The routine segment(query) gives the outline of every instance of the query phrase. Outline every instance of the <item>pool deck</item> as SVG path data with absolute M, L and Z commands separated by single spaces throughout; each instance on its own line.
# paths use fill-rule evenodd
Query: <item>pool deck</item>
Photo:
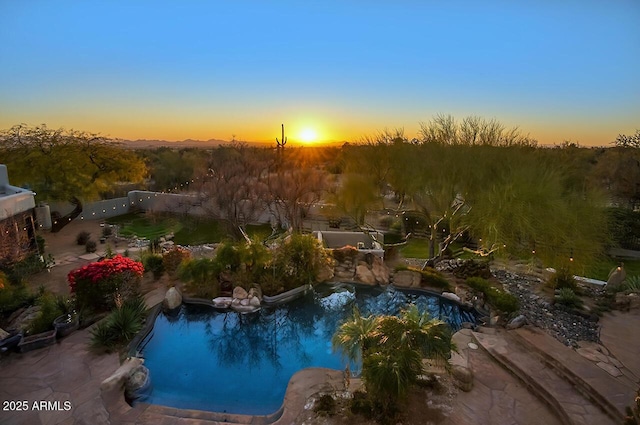
M 88 350 L 89 330 L 78 331 L 49 347 L 22 354 L 5 354 L 0 360 L 0 399 L 3 403 L 11 401 L 27 401 L 26 411 L 0 410 L 0 424 L 48 425 L 59 424 L 141 424 L 209 424 L 222 423 L 219 417 L 206 412 L 187 411 L 143 404 L 132 408 L 125 403 L 121 391 L 101 391 L 101 383 L 119 368 L 120 364 L 117 354 L 95 355 Z M 507 373 L 496 373 L 501 368 L 480 349 L 471 354 L 476 384 L 470 393 L 460 393 L 452 414 L 445 423 L 458 424 L 487 422 L 494 424 L 527 424 L 539 423 L 540 409 L 524 406 L 516 397 L 527 392 L 526 385 L 514 384 L 514 377 Z M 640 350 L 640 311 L 626 313 L 615 312 L 603 316 L 601 337 L 603 344 L 622 365 L 624 376 L 613 379 L 609 374 L 599 375 L 575 359 L 570 365 L 578 365 L 576 372 L 606 395 L 609 390 L 612 401 L 623 388 L 622 400 L 618 404 L 623 405 L 632 400 L 634 388 L 638 389 L 640 372 L 637 354 Z M 274 423 L 280 425 L 291 424 L 302 411 L 308 397 L 317 392 L 343 388 L 342 372 L 325 369 L 310 369 L 294 375 L 287 391 L 282 416 Z M 557 358 L 574 359 L 576 351 L 533 332 L 531 337 L 539 350 Z M 480 338 L 485 348 L 508 347 L 510 337 L 500 331 Z M 58 406 L 50 403 L 44 410 L 38 410 L 41 401 L 60 402 Z M 249 417 L 236 416 L 236 420 L 245 424 Z M 64 410 L 64 401 L 71 402 L 70 410 Z

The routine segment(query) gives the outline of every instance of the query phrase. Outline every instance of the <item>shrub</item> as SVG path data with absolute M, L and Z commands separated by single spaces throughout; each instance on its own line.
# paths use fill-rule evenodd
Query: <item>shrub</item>
M 106 226 L 102 228 L 102 236 L 106 238 L 107 237 L 111 236 L 113 232 L 111 227 L 107 224 L 104 225 Z
M 0 315 L 6 316 L 20 308 L 26 306 L 34 301 L 34 297 L 29 293 L 25 284 L 24 283 L 12 284 L 8 283 L 8 279 L 5 277 L 4 283 L 2 283 L 2 274 L 0 271 Z
M 485 279 L 478 277 L 474 277 L 466 279 L 466 284 L 475 290 L 483 293 L 487 301 L 496 309 L 508 314 L 516 312 L 519 308 L 519 300 L 514 296 L 502 290 L 491 285 L 490 282 Z
M 135 297 L 125 301 L 108 316 L 91 330 L 91 347 L 97 350 L 103 350 L 110 351 L 126 344 L 141 330 L 146 316 L 146 309 L 144 301 L 141 297 Z
M 274 265 L 279 275 L 283 276 L 284 280 L 285 290 L 292 289 L 307 284 L 315 282 L 323 265 L 331 261 L 326 254 L 325 250 L 313 236 L 309 235 L 298 235 L 294 234 L 283 242 L 276 250 L 274 257 Z
M 519 301 L 516 297 L 497 288 L 491 287 L 485 294 L 492 305 L 498 310 L 508 314 L 515 313 L 519 308 Z
M 87 253 L 92 253 L 96 252 L 97 248 L 97 244 L 96 242 L 92 240 L 88 240 L 85 244 L 85 248 Z
M 570 308 L 581 309 L 583 306 L 583 301 L 572 289 L 564 287 L 566 288 L 560 288 L 558 293 L 555 298 L 556 302 L 560 304 Z
M 115 304 L 117 298 L 125 300 L 138 294 L 139 283 L 144 271 L 142 263 L 117 255 L 113 258 L 91 263 L 81 268 L 73 270 L 69 273 L 68 277 L 71 293 L 75 294 L 77 303 L 79 308 L 91 308 L 101 310 L 111 309 Z
M 333 397 L 329 394 L 324 394 L 318 399 L 314 409 L 315 412 L 322 416 L 333 416 L 335 413 L 336 403 Z
M 216 298 L 219 294 L 219 287 L 218 276 L 221 270 L 219 263 L 214 260 L 204 258 L 186 261 L 181 264 L 177 273 L 179 278 L 186 283 L 186 289 L 191 293 L 196 296 L 204 298 Z
M 575 293 L 578 289 L 577 283 L 574 277 L 572 272 L 566 267 L 562 267 L 557 270 L 551 277 L 547 283 L 552 289 L 571 288 Z
M 38 272 L 44 269 L 45 264 L 39 255 L 32 255 L 12 265 L 10 268 L 6 269 L 6 276 L 10 284 L 19 284 L 23 282 L 25 278 Z
M 353 393 L 353 397 L 351 401 L 350 409 L 352 413 L 362 415 L 368 418 L 371 418 L 373 414 L 373 405 L 371 401 L 365 392 L 358 390 Z
M 58 308 L 55 297 L 49 293 L 45 293 L 38 298 L 37 303 L 40 307 L 40 311 L 34 320 L 30 323 L 29 330 L 30 334 L 35 334 L 48 331 L 53 329 L 53 323 L 54 319 L 64 313 Z
M 155 280 L 157 280 L 161 277 L 164 272 L 164 261 L 162 255 L 154 254 L 146 256 L 143 260 L 145 271 L 151 271 Z
M 626 279 L 622 285 L 625 291 L 638 292 L 640 291 L 640 276 L 636 275 L 637 276 L 631 276 L 626 278 Z
M 222 269 L 226 269 L 232 271 L 237 271 L 242 263 L 242 255 L 241 248 L 239 245 L 229 242 L 225 242 L 220 244 L 217 248 L 216 253 L 216 260 Z
M 451 286 L 447 280 L 436 270 L 430 267 L 428 267 L 423 270 L 418 270 L 420 273 L 422 278 L 421 281 L 422 286 L 426 286 L 449 290 L 451 289 Z
M 90 237 L 90 233 L 86 231 L 82 231 L 78 233 L 76 237 L 76 241 L 77 245 L 84 245 L 89 241 Z
M 164 270 L 172 276 L 175 275 L 178 268 L 182 262 L 190 259 L 191 255 L 189 251 L 180 247 L 175 247 L 163 254 L 163 262 Z
M 473 289 L 484 293 L 491 285 L 486 279 L 478 277 L 471 277 L 466 280 L 466 284 L 472 288 Z
M 61 313 L 61 315 L 66 314 L 72 314 L 75 310 L 75 300 L 65 296 L 59 294 L 55 296 L 55 303 L 57 308 Z

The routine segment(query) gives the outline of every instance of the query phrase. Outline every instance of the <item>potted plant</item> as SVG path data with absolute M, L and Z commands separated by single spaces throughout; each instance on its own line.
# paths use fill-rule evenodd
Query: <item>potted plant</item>
M 60 295 L 56 297 L 56 305 L 62 314 L 56 317 L 53 321 L 53 327 L 56 329 L 58 338 L 66 336 L 79 328 L 79 316 L 75 309 L 74 300 Z
M 78 329 L 79 323 L 78 314 L 74 311 L 69 313 L 56 317 L 53 322 L 53 326 L 57 332 L 57 336 L 60 338 L 64 337 L 70 334 L 74 331 Z

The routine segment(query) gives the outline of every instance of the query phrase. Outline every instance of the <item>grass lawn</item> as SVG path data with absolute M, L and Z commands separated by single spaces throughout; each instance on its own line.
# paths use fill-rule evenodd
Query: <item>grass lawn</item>
M 592 264 L 587 273 L 587 277 L 600 280 L 607 281 L 609 273 L 613 268 L 618 266 L 623 261 L 624 266 L 627 276 L 640 275 L 640 260 L 625 259 L 623 260 L 617 258 L 607 257 Z
M 227 223 L 223 220 L 191 216 L 180 216 L 168 214 L 156 214 L 132 213 L 107 219 L 108 224 L 120 224 L 120 235 L 127 237 L 135 236 L 152 240 L 157 239 L 170 233 L 174 234 L 174 243 L 181 245 L 196 245 L 208 243 L 216 243 L 226 239 L 231 239 L 235 237 L 228 233 Z M 256 240 L 264 240 L 271 234 L 272 230 L 270 224 L 246 225 L 247 234 L 250 238 Z
M 400 246 L 399 249 L 403 257 L 408 258 L 417 258 L 424 259 L 429 258 L 429 240 L 423 239 L 410 238 L 405 245 Z

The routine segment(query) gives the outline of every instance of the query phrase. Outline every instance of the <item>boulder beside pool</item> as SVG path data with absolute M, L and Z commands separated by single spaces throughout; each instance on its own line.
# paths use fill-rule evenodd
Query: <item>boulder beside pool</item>
M 167 292 L 163 301 L 163 309 L 166 311 L 171 311 L 176 309 L 181 306 L 182 302 L 182 296 L 180 293 L 175 287 L 171 287 Z

